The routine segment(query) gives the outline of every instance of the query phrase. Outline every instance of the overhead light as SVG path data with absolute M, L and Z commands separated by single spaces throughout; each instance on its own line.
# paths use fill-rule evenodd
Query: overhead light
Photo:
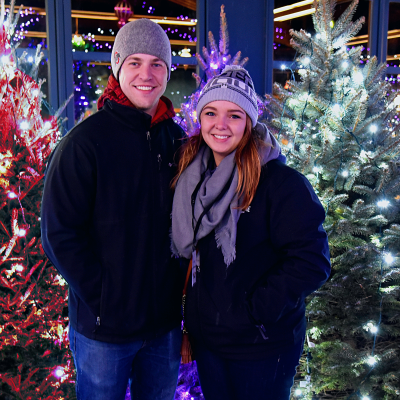
M 291 19 L 297 18 L 302 16 L 309 15 L 315 13 L 315 8 L 312 8 L 305 10 L 289 14 L 279 17 L 274 18 L 274 20 L 275 22 L 284 21 Z
M 274 14 L 276 14 L 291 10 L 295 8 L 302 7 L 308 5 L 313 4 L 314 0 L 306 0 L 300 2 L 274 9 Z

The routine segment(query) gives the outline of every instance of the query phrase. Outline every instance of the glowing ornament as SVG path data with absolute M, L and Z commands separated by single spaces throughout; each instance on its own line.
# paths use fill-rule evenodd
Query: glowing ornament
M 84 47 L 85 43 L 85 41 L 82 37 L 81 35 L 75 34 L 72 40 L 72 44 L 77 47 Z
M 120 28 L 126 24 L 126 23 L 133 14 L 132 9 L 130 5 L 126 0 L 123 0 L 118 2 L 116 6 L 114 7 L 115 13 L 118 19 L 118 24 L 119 28 Z

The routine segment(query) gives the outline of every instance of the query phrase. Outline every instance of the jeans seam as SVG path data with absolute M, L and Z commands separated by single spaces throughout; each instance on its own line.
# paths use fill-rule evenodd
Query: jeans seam
M 279 353 L 278 358 L 275 370 L 274 379 L 274 383 L 276 380 L 278 371 L 281 357 L 281 356 Z
M 77 370 L 78 369 L 76 353 L 76 333 L 74 329 L 73 331 L 73 345 L 74 351 L 73 349 L 74 356 L 74 360 L 76 365 L 75 366 L 76 370 Z M 77 399 L 79 399 L 80 398 L 79 393 L 79 386 L 78 379 L 76 379 L 76 389 Z M 76 371 L 76 374 L 78 377 L 78 372 Z

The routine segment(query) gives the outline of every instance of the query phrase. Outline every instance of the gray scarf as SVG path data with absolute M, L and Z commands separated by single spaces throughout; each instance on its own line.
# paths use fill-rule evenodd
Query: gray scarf
M 174 196 L 172 214 L 172 239 L 171 248 L 174 255 L 191 259 L 193 247 L 194 226 L 205 208 L 214 202 L 224 188 L 228 185 L 227 189 L 220 200 L 214 203 L 207 214 L 202 218 L 194 246 L 196 246 L 198 241 L 214 230 L 217 247 L 221 249 L 227 267 L 236 259 L 236 244 L 237 224 L 242 211 L 237 208 L 240 200 L 236 192 L 238 181 L 238 173 L 235 158 L 236 149 L 223 159 L 213 173 L 207 169 L 212 152 L 207 145 L 203 145 L 192 162 L 182 173 L 177 183 Z M 257 124 L 256 129 L 257 134 L 262 135 L 265 139 L 266 146 L 260 150 L 261 154 L 262 165 L 278 157 L 285 162 L 285 157 L 280 154 L 280 146 L 263 124 Z M 191 197 L 201 179 L 203 172 L 205 175 L 194 202 L 194 220 L 192 216 L 192 210 Z

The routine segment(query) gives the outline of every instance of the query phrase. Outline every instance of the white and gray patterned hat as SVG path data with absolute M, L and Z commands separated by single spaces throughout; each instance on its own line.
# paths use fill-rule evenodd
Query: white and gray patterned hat
M 253 128 L 257 124 L 258 114 L 257 96 L 255 91 L 253 82 L 247 70 L 242 67 L 234 65 L 230 65 L 225 67 L 221 74 L 214 77 L 204 87 L 199 97 L 196 110 L 199 119 L 202 109 L 209 103 L 215 101 L 222 100 L 229 101 L 237 105 L 243 109 L 251 119 Z

